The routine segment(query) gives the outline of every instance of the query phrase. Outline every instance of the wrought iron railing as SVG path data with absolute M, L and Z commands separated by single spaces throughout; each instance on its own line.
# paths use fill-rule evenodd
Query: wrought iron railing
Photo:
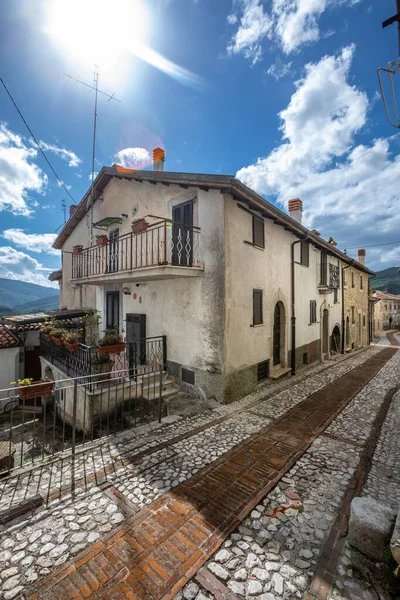
M 136 270 L 151 267 L 169 265 L 187 267 L 200 267 L 199 249 L 200 243 L 200 228 L 189 226 L 168 220 L 164 220 L 149 226 L 147 230 L 137 233 L 132 232 L 108 241 L 106 245 L 96 245 L 83 249 L 80 253 L 72 255 L 72 279 L 78 279 L 99 275 Z
M 145 374 L 166 370 L 167 356 L 166 336 L 158 336 L 139 339 L 126 343 L 125 348 L 122 352 L 110 352 L 105 360 L 104 354 L 100 355 L 98 346 L 88 346 L 80 343 L 78 351 L 71 352 L 67 347 L 41 335 L 40 340 L 40 354 L 50 363 L 59 368 L 67 375 L 71 377 L 89 377 L 95 375 L 100 376 L 105 373 L 114 372 L 126 373 L 132 378 Z M 93 385 L 93 381 L 89 380 L 87 385 Z

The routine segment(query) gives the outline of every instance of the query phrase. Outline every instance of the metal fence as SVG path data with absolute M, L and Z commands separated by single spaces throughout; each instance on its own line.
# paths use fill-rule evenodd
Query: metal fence
M 162 398 L 165 375 L 162 363 L 158 363 L 154 369 L 140 371 L 137 364 L 134 368 L 54 381 L 36 383 L 28 386 L 8 388 L 0 391 L 0 477 L 26 466 L 43 464 L 68 450 L 74 455 L 77 449 L 138 425 L 161 419 L 166 410 Z

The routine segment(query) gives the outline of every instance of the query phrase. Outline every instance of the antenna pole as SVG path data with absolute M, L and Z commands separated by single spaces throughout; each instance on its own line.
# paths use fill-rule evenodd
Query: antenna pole
M 397 13 L 393 16 L 386 20 L 382 23 L 382 28 L 385 28 L 390 25 L 396 22 L 397 22 L 398 28 L 398 34 L 399 56 L 399 60 L 400 58 L 400 0 L 396 0 Z
M 66 203 L 64 198 L 62 201 L 62 209 L 64 220 L 64 224 L 66 221 Z
M 97 116 L 98 89 L 99 72 L 95 72 L 94 77 L 95 87 L 94 85 L 95 91 L 94 120 L 93 134 L 92 157 L 92 172 L 91 176 L 92 184 L 91 194 L 92 198 L 92 207 L 94 200 L 94 178 L 95 158 L 96 138 Z M 93 215 L 91 210 L 90 217 L 90 234 L 92 238 L 93 232 Z

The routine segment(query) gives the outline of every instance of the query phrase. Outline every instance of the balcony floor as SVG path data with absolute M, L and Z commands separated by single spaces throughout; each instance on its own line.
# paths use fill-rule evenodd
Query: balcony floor
M 75 278 L 70 281 L 77 283 L 93 285 L 101 285 L 109 283 L 117 283 L 122 281 L 127 282 L 139 282 L 155 280 L 161 280 L 174 279 L 186 277 L 202 277 L 204 272 L 204 267 L 190 267 L 166 265 L 160 265 L 162 266 L 146 267 L 129 271 L 120 271 L 109 273 L 98 274 L 80 278 Z

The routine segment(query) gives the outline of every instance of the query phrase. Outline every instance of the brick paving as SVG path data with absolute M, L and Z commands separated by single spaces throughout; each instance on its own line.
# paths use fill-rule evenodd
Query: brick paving
M 310 396 L 270 425 L 265 427 L 185 482 L 162 496 L 130 518 L 126 522 L 73 561 L 64 565 L 38 584 L 27 596 L 31 600 L 39 598 L 66 598 L 145 599 L 172 598 L 200 568 L 231 532 L 275 485 L 338 414 L 395 353 L 396 349 L 388 347 L 328 386 Z

